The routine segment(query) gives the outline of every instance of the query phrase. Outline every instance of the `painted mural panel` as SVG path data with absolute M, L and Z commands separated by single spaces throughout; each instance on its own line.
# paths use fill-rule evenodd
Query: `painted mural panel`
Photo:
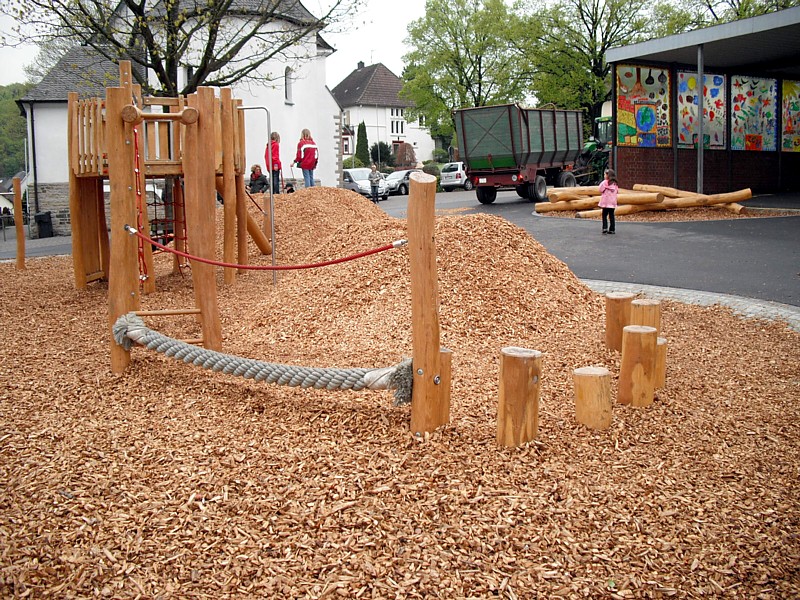
M 618 65 L 616 70 L 617 82 L 617 144 L 624 146 L 653 147 L 669 147 L 671 143 L 671 132 L 669 112 L 670 83 L 668 70 L 634 65 Z
M 783 126 L 782 139 L 782 150 L 789 152 L 800 152 L 800 81 L 795 81 L 785 80 L 782 85 L 782 122 Z
M 777 133 L 777 81 L 773 79 L 733 75 L 731 79 L 731 148 L 735 150 L 776 151 Z
M 704 147 L 722 149 L 726 147 L 726 81 L 724 76 L 711 74 L 703 74 L 703 112 L 704 116 L 703 129 Z M 677 89 L 678 147 L 696 147 L 699 126 L 698 117 L 699 96 L 698 75 L 693 72 L 677 72 Z

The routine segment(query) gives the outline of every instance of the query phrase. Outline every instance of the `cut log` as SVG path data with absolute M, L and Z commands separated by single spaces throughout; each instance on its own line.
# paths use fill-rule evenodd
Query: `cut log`
M 602 367 L 581 367 L 573 371 L 576 418 L 578 422 L 592 429 L 601 430 L 608 429 L 611 424 L 612 408 L 610 377 L 609 370 Z
M 636 299 L 631 302 L 630 315 L 630 319 L 628 324 L 633 325 L 649 326 L 655 328 L 658 334 L 660 332 L 661 312 L 661 305 L 660 301 L 652 299 Z
M 622 353 L 618 386 L 618 402 L 624 404 L 630 404 L 635 407 L 643 407 L 652 404 L 654 397 L 657 336 L 655 328 L 646 326 L 630 325 L 623 329 Z
M 677 198 L 667 198 L 658 203 L 639 205 L 619 205 L 614 214 L 619 216 L 639 212 L 654 210 L 664 210 L 710 206 L 717 204 L 721 204 L 744 201 L 752 197 L 751 189 L 747 188 L 739 191 L 705 196 L 695 195 Z M 602 215 L 601 209 L 582 211 L 576 214 L 576 218 L 595 218 Z
M 541 213 L 557 211 L 585 210 L 595 208 L 599 204 L 600 196 L 582 196 L 574 195 L 575 198 L 565 199 L 566 194 L 555 194 L 550 196 L 550 202 L 540 202 L 535 205 L 535 211 Z M 638 192 L 627 192 L 618 194 L 618 203 L 621 205 L 637 205 L 657 203 L 662 202 L 665 198 L 663 194 L 658 193 Z M 554 198 L 558 198 L 557 202 Z
M 536 438 L 538 431 L 538 413 L 541 373 L 542 353 L 536 350 L 514 347 L 505 347 L 501 351 L 498 412 L 497 419 L 497 445 L 508 447 L 516 447 Z
M 666 338 L 658 337 L 657 339 L 656 352 L 656 362 L 654 384 L 655 389 L 660 389 L 665 386 L 666 370 L 667 344 Z
M 727 210 L 735 214 L 743 214 L 749 212 L 747 207 L 738 203 L 725 203 L 713 206 L 718 206 Z
M 606 324 L 605 339 L 607 347 L 621 352 L 622 346 L 622 340 L 623 328 L 630 324 L 631 303 L 635 296 L 633 293 L 623 292 L 610 292 L 605 295 L 606 311 Z

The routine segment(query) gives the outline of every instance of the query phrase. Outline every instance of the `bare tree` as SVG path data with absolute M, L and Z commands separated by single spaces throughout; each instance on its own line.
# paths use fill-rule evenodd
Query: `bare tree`
M 66 38 L 72 42 L 90 46 L 111 61 L 130 60 L 138 67 L 133 69 L 137 81 L 147 93 L 170 96 L 192 93 L 199 85 L 228 86 L 239 81 L 266 84 L 284 76 L 284 72 L 274 73 L 263 68 L 268 61 L 276 60 L 289 67 L 316 57 L 319 32 L 325 27 L 340 21 L 357 8 L 361 0 L 329 0 L 322 16 L 316 17 L 298 0 L 0 0 L 0 11 L 14 16 L 21 25 L 15 33 L 18 40 L 35 43 Z M 153 74 L 158 83 L 148 81 L 147 71 Z

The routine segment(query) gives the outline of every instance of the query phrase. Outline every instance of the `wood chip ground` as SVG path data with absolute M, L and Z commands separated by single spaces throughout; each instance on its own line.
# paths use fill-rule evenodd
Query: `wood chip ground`
M 452 423 L 419 440 L 409 433 L 409 407 L 393 407 L 391 392 L 330 392 L 273 386 L 211 372 L 135 347 L 130 368 L 121 376 L 110 372 L 106 284 L 74 290 L 70 257 L 28 259 L 25 272 L 0 264 L 0 596 L 7 598 L 743 598 L 781 599 L 798 596 L 800 569 L 800 335 L 783 324 L 744 320 L 721 306 L 705 308 L 664 301 L 662 335 L 669 340 L 667 383 L 649 409 L 614 406 L 612 427 L 604 432 L 589 431 L 575 422 L 571 372 L 580 366 L 606 366 L 616 381 L 621 356 L 604 346 L 604 301 L 524 231 L 493 215 L 449 215 L 436 217 L 442 343 L 453 351 Z M 402 248 L 322 269 L 285 272 L 248 271 L 226 288 L 218 275 L 225 352 L 241 356 L 305 366 L 378 367 L 395 364 L 412 353 L 408 254 Z M 353 192 L 316 188 L 276 199 L 277 262 L 284 264 L 308 263 L 350 255 L 406 236 L 405 221 L 392 218 Z M 544 352 L 538 440 L 518 449 L 499 449 L 495 442 L 500 348 L 522 346 Z M 193 306 L 190 276 L 170 274 L 171 257 L 156 256 L 156 293 L 143 297 L 143 309 Z M 148 325 L 172 337 L 191 338 L 199 333 L 192 317 L 148 318 Z M 250 244 L 251 264 L 271 263 Z

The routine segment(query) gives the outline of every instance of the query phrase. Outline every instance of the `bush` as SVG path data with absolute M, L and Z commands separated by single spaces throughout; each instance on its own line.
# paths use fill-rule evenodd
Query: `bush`
M 444 163 L 449 162 L 449 154 L 447 150 L 441 148 L 437 148 L 433 150 L 433 157 L 436 162 L 440 162 Z
M 351 157 L 343 159 L 343 168 L 360 168 L 365 166 L 364 163 L 356 156 L 354 155 Z
M 430 164 L 424 165 L 422 171 L 429 174 L 433 175 L 439 178 L 440 174 L 440 170 L 437 164 Z

